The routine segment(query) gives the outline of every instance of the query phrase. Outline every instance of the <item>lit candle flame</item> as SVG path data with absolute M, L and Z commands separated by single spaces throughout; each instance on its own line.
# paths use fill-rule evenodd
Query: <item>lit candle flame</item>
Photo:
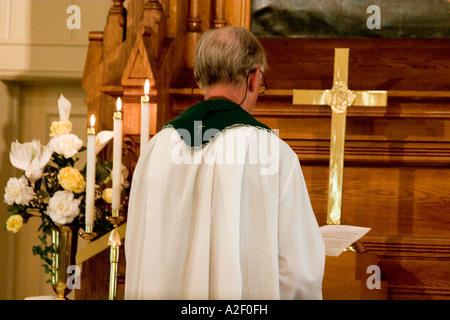
M 150 92 L 150 84 L 148 78 L 145 82 L 144 88 L 144 92 L 146 96 L 148 96 Z
M 90 118 L 90 126 L 93 128 L 95 125 L 95 119 L 96 121 L 94 114 L 92 114 Z
M 121 111 L 122 107 L 122 102 L 120 98 L 120 96 L 117 100 L 116 106 L 116 110 L 119 111 Z

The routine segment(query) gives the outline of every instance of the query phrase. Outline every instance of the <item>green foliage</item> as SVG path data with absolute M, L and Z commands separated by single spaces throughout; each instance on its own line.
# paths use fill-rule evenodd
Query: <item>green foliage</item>
M 111 175 L 113 164 L 111 161 L 102 161 L 96 163 L 96 183 L 100 185 L 101 184 L 107 184 L 109 183 L 111 179 Z
M 48 230 L 48 226 L 41 225 L 43 232 L 42 236 L 38 236 L 39 241 L 40 239 L 40 244 L 32 247 L 33 255 L 38 255 L 44 263 L 42 265 L 46 274 L 50 274 L 51 278 L 53 276 L 52 259 L 52 254 L 56 253 L 56 249 L 52 243 L 48 244 L 47 241 L 47 236 L 51 236 L 51 231 Z M 51 283 L 51 279 L 49 279 L 45 282 Z

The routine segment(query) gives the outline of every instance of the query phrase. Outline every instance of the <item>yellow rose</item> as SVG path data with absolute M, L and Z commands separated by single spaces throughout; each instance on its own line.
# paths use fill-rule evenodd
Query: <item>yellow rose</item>
M 6 223 L 7 232 L 8 231 L 16 233 L 20 230 L 23 225 L 23 217 L 20 215 L 16 214 L 11 216 L 10 216 Z
M 72 130 L 72 125 L 71 121 L 67 120 L 62 120 L 60 121 L 53 121 L 51 125 L 50 130 L 51 131 L 50 136 L 52 137 L 56 136 L 70 133 Z
M 84 191 L 86 184 L 84 178 L 78 170 L 74 168 L 70 167 L 65 167 L 60 170 L 57 177 L 60 183 L 65 190 L 71 191 L 76 193 L 80 193 Z
M 112 188 L 105 188 L 102 193 L 102 199 L 107 203 L 111 204 L 112 202 Z

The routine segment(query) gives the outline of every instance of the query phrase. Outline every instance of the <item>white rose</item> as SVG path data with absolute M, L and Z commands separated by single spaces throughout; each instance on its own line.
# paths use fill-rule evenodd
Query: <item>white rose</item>
M 24 205 L 28 206 L 30 201 L 36 196 L 34 192 L 32 187 L 28 186 L 28 180 L 23 176 L 18 179 L 16 178 L 11 178 L 9 179 L 5 188 L 4 200 L 9 206 L 15 203 L 19 205 Z
M 73 134 L 72 133 L 56 136 L 50 140 L 49 144 L 56 153 L 62 155 L 66 158 L 70 158 L 76 155 L 78 151 L 83 145 L 83 141 Z
M 72 192 L 64 190 L 65 191 L 57 191 L 54 195 L 49 201 L 47 209 L 47 213 L 51 218 L 57 225 L 63 225 L 71 223 L 80 213 L 79 208 L 80 203 L 82 199 L 74 199 L 74 195 Z

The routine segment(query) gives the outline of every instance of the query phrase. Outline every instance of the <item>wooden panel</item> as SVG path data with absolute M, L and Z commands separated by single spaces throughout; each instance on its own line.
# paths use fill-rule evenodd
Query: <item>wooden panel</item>
M 267 53 L 270 69 L 267 73 L 267 81 L 270 88 L 277 89 L 329 89 L 332 85 L 332 80 L 334 56 L 334 48 L 350 48 L 349 73 L 349 88 L 353 90 L 389 90 L 422 91 L 448 91 L 450 87 L 450 80 L 447 75 L 449 71 L 449 63 L 448 54 L 450 39 L 306 39 L 262 38 L 261 41 Z
M 373 272 L 368 268 L 371 266 L 376 266 L 378 262 L 377 255 L 372 253 L 356 253 L 348 251 L 342 253 L 337 257 L 326 256 L 324 278 L 322 285 L 324 300 L 385 300 L 388 296 L 388 282 L 378 279 L 379 283 L 379 287 L 368 287 L 366 283 L 375 284 L 372 278 Z
M 80 290 L 75 290 L 75 300 L 108 300 L 109 296 L 110 262 L 109 264 L 110 256 L 110 249 L 106 249 L 89 260 L 82 264 L 81 286 Z M 119 252 L 119 261 L 117 277 L 117 300 L 124 300 L 125 274 L 125 268 L 126 264 L 124 250 L 122 246 Z
M 442 170 L 441 168 L 427 167 L 363 166 L 349 165 L 344 168 L 343 220 L 345 224 L 365 226 L 373 228 L 366 237 L 402 237 L 447 238 L 449 230 L 450 216 L 450 199 L 447 189 L 450 176 L 450 169 Z M 325 219 L 328 177 L 328 167 L 320 165 L 308 165 L 302 164 L 303 173 L 307 182 L 311 200 L 320 224 L 325 224 Z

